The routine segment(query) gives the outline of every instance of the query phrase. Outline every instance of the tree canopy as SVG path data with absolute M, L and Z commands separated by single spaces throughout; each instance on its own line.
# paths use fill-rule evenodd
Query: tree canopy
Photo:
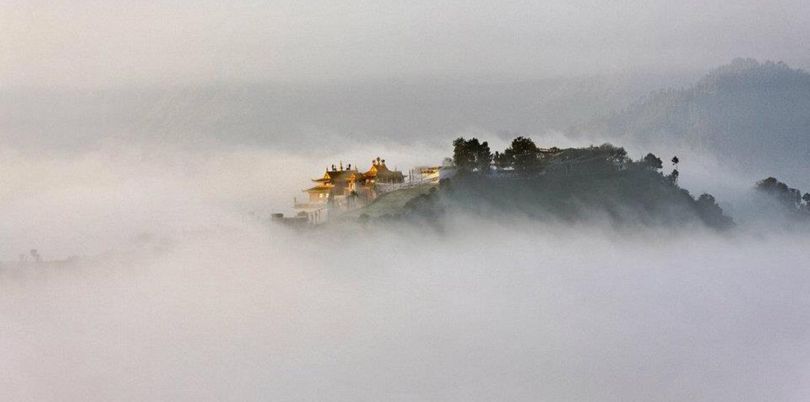
M 644 157 L 643 161 L 645 165 L 653 169 L 658 170 L 663 168 L 663 163 L 661 159 L 655 155 L 651 153 L 649 153 Z
M 504 165 L 512 167 L 519 174 L 526 176 L 532 175 L 538 173 L 542 167 L 542 163 L 540 150 L 530 138 L 519 136 L 513 140 L 510 147 L 506 149 L 501 158 L 499 165 Z
M 471 172 L 475 171 L 479 173 L 485 173 L 489 171 L 491 162 L 493 157 L 487 142 L 480 142 L 476 137 L 466 141 L 462 136 L 453 141 L 454 148 L 453 157 L 453 161 L 459 171 L 464 172 Z
M 776 198 L 781 203 L 790 208 L 798 208 L 800 205 L 803 198 L 800 190 L 793 188 L 773 177 L 769 177 L 758 182 L 757 181 L 756 189 Z

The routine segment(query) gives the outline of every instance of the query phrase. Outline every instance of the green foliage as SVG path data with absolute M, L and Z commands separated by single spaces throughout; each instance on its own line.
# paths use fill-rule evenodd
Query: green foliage
M 554 158 L 557 161 L 588 160 L 597 160 L 617 167 L 621 167 L 629 163 L 630 160 L 625 149 L 621 147 L 617 147 L 609 143 L 606 143 L 601 145 L 582 148 L 571 148 L 563 150 L 560 155 Z
M 673 170 L 669 176 L 666 177 L 674 184 L 677 184 L 678 179 L 679 175 L 679 171 L 677 169 L 673 169 Z
M 501 152 L 496 151 L 493 158 L 493 161 L 497 169 L 506 169 L 512 167 L 512 162 L 511 158 L 504 153 L 499 153 Z
M 490 169 L 493 157 L 490 149 L 487 142 L 485 141 L 474 148 L 475 152 L 476 170 L 481 173 L 488 173 Z
M 805 222 L 810 219 L 810 193 L 803 194 L 800 190 L 793 188 L 773 177 L 769 177 L 758 182 L 755 187 L 758 192 L 765 195 L 775 202 L 765 207 L 781 213 L 789 219 L 797 219 Z
M 756 188 L 757 190 L 772 197 L 782 204 L 784 207 L 794 209 L 799 208 L 802 198 L 801 193 L 798 189 L 792 188 L 781 182 L 777 179 L 773 177 L 769 177 L 758 182 L 757 181 Z
M 557 150 L 545 156 L 531 139 L 517 136 L 503 153 L 497 151 L 493 158 L 487 143 L 474 138 L 467 140 L 459 138 L 454 141 L 453 160 L 460 173 L 487 172 L 493 159 L 497 169 L 513 168 L 517 175 L 510 175 L 462 174 L 449 181 L 443 180 L 438 194 L 426 194 L 409 201 L 400 216 L 433 221 L 446 210 L 459 208 L 469 209 L 488 214 L 517 214 L 521 216 L 570 220 L 581 220 L 593 215 L 606 216 L 618 224 L 654 224 L 677 225 L 697 221 L 717 229 L 725 229 L 735 225 L 710 194 L 704 194 L 696 199 L 677 185 L 679 173 L 675 168 L 668 177 L 659 172 L 663 167 L 662 159 L 651 153 L 637 162 L 630 160 L 625 149 L 608 143 L 597 146 Z M 679 161 L 677 156 L 671 159 L 676 166 Z
M 468 143 L 462 136 L 453 141 L 454 148 L 453 153 L 453 161 L 456 167 L 460 171 L 471 171 L 475 164 L 475 158 L 473 153 L 469 151 Z
M 479 173 L 485 173 L 489 171 L 493 156 L 486 140 L 482 144 L 476 137 L 466 141 L 462 136 L 453 141 L 454 148 L 453 155 L 453 161 L 459 171 L 463 173 L 467 173 L 475 171 Z
M 668 177 L 658 171 L 664 166 L 662 160 L 651 153 L 637 163 L 630 160 L 625 149 L 609 144 L 560 150 L 545 158 L 531 139 L 517 137 L 505 152 L 494 154 L 495 165 L 500 169 L 513 167 L 518 176 L 461 175 L 440 185 L 441 197 L 423 196 L 408 205 L 408 215 L 436 219 L 434 212 L 457 208 L 470 209 L 489 215 L 508 214 L 531 217 L 570 220 L 581 220 L 593 215 L 606 216 L 617 224 L 654 224 L 677 225 L 697 221 L 718 229 L 733 227 L 733 222 L 723 212 L 712 195 L 704 194 L 696 199 L 676 184 L 679 174 L 676 168 Z M 454 158 L 462 169 L 469 171 L 476 169 L 475 149 L 479 141 L 460 138 L 454 142 Z M 673 157 L 673 163 L 677 163 L 679 158 Z
M 546 174 L 573 176 L 591 176 L 598 175 L 602 176 L 615 174 L 615 172 L 626 168 L 633 164 L 622 147 L 616 147 L 608 143 L 599 146 L 592 146 L 584 148 L 571 148 L 562 150 L 554 156 L 544 162 Z
M 655 170 L 658 170 L 663 168 L 663 164 L 662 160 L 655 155 L 651 153 L 649 153 L 643 158 L 642 162 L 648 167 Z
M 540 150 L 530 138 L 519 136 L 513 140 L 510 147 L 505 150 L 502 158 L 501 164 L 514 168 L 515 172 L 522 176 L 530 176 L 535 175 L 542 169 L 542 163 Z
M 722 210 L 712 195 L 705 193 L 700 195 L 696 201 L 696 210 L 702 220 L 711 227 L 726 228 L 733 225 L 732 219 L 724 215 Z
M 567 174 L 562 170 L 549 171 L 530 179 L 511 177 L 458 177 L 453 179 L 452 192 L 441 187 L 445 209 L 460 208 L 491 216 L 522 216 L 542 220 L 580 221 L 595 218 L 600 220 L 607 218 L 615 225 L 653 225 L 678 226 L 693 222 L 702 223 L 715 229 L 728 229 L 734 224 L 710 195 L 703 195 L 696 201 L 690 194 L 659 173 L 641 166 L 624 169 L 610 168 L 595 174 Z M 613 166 L 608 161 L 595 166 Z

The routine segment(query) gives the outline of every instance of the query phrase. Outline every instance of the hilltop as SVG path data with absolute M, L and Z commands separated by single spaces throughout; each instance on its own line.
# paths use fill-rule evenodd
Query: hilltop
M 678 170 L 667 175 L 663 173 L 663 161 L 651 153 L 640 160 L 631 160 L 624 149 L 608 144 L 583 148 L 540 149 L 529 139 L 518 137 L 504 153 L 489 154 L 488 143 L 471 140 L 458 139 L 455 144 L 454 161 L 459 172 L 450 179 L 443 180 L 435 189 L 423 188 L 388 194 L 366 207 L 353 212 L 351 216 L 362 220 L 399 219 L 435 225 L 445 214 L 462 213 L 497 219 L 510 217 L 530 220 L 575 222 L 595 219 L 616 225 L 677 226 L 696 224 L 722 230 L 734 226 L 732 219 L 724 214 L 712 195 L 704 194 L 696 198 L 677 184 Z M 494 166 L 489 165 L 489 160 L 494 160 Z

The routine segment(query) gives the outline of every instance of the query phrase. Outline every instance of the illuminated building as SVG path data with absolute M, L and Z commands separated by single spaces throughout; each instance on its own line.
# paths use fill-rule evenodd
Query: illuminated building
M 322 177 L 312 180 L 316 185 L 303 191 L 307 193 L 307 201 L 299 203 L 296 198 L 295 207 L 299 217 L 306 216 L 309 222 L 315 224 L 325 222 L 329 213 L 354 209 L 368 204 L 384 191 L 381 187 L 402 184 L 405 176 L 400 171 L 388 169 L 384 161 L 378 157 L 372 161 L 372 166 L 367 172 L 363 173 L 349 164 L 345 170 L 341 161 L 338 166 L 332 164 L 331 169 L 327 168 Z

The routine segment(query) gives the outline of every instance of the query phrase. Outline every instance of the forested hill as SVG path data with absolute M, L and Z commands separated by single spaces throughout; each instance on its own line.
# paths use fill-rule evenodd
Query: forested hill
M 691 87 L 677 90 L 671 89 L 654 92 L 622 111 L 607 117 L 597 119 L 573 131 L 572 135 L 598 135 L 612 140 L 636 144 L 647 149 L 680 148 L 711 152 L 725 162 L 746 173 L 772 172 L 793 180 L 807 180 L 810 169 L 810 75 L 801 69 L 793 69 L 783 63 L 761 62 L 751 59 L 736 59 L 731 64 L 717 68 Z
M 542 221 L 608 223 L 615 227 L 650 226 L 672 228 L 703 225 L 720 231 L 734 226 L 732 219 L 724 213 L 713 196 L 704 193 L 696 198 L 678 185 L 678 170 L 674 169 L 668 174 L 670 166 L 677 166 L 677 158 L 666 164 L 652 153 L 639 160 L 631 160 L 624 149 L 607 143 L 597 147 L 540 150 L 530 138 L 518 137 L 502 152 L 492 153 L 487 141 L 460 138 L 454 141 L 453 159 L 455 176 L 444 179 L 437 188 L 400 194 L 398 206 L 385 200 L 385 208 L 375 208 L 375 202 L 351 215 L 364 222 L 369 220 L 404 219 L 441 228 L 443 215 L 458 213 L 498 220 Z

